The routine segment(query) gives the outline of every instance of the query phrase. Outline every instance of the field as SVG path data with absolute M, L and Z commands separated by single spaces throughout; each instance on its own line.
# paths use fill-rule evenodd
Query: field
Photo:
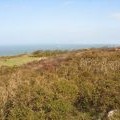
M 27 63 L 30 62 L 37 60 L 39 60 L 39 58 L 33 57 L 32 57 L 29 55 L 20 55 L 20 56 L 6 57 L 1 57 L 0 60 L 0 66 L 19 66 Z
M 68 51 L 59 51 L 55 50 L 57 51 L 36 51 L 32 54 L 25 54 L 14 56 L 0 57 L 0 66 L 12 66 L 10 67 L 14 66 L 18 66 L 34 61 L 38 61 L 42 59 L 45 59 L 47 57 L 54 56 L 65 53 L 66 52 Z
M 120 120 L 120 48 L 102 48 L 100 49 L 90 49 L 71 51 L 37 51 L 29 55 L 25 55 L 9 57 L 0 57 L 0 119 L 3 120 Z M 116 111 L 111 117 L 108 116 L 110 111 Z

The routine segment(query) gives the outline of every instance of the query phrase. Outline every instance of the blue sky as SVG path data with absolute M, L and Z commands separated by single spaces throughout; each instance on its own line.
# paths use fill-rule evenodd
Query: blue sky
M 0 45 L 11 45 L 18 44 L 22 45 L 27 44 L 51 44 L 56 43 L 69 44 L 67 43 L 74 44 L 88 44 L 99 43 L 120 44 L 120 0 L 0 0 Z

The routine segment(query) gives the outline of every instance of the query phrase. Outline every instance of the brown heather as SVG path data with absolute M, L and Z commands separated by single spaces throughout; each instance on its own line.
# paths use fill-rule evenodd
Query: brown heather
M 104 120 L 108 120 L 107 114 L 112 110 L 120 110 L 120 48 L 102 48 L 100 49 L 94 49 L 70 51 L 38 51 L 34 52 L 31 56 L 38 57 L 42 57 L 46 58 L 38 61 L 34 61 L 20 66 L 10 66 L 12 67 L 5 66 L 1 66 L 0 71 L 0 120 L 97 120 L 99 119 Z M 110 120 L 120 120 L 120 112 L 119 112 Z

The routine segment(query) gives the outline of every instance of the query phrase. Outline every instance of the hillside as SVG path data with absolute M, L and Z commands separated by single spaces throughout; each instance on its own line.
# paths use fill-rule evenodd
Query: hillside
M 88 49 L 72 51 L 37 51 L 29 55 L 29 57 L 35 58 L 26 61 L 21 63 L 20 65 L 21 59 L 17 59 L 17 64 L 2 64 L 1 59 L 9 59 L 8 57 L 0 58 L 0 104 L 0 119 L 3 120 L 99 120 L 108 120 L 108 113 L 113 110 L 117 111 L 111 119 L 112 120 L 120 120 L 120 67 L 120 48 L 102 48 L 100 49 Z M 15 55 L 13 58 L 15 59 Z

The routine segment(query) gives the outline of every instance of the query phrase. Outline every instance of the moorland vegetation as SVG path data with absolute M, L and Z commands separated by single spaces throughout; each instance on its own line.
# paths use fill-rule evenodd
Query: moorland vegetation
M 64 51 L 36 51 L 28 56 L 32 58 L 37 58 L 27 62 L 20 64 L 13 64 L 9 66 L 8 64 L 0 65 L 0 120 L 110 120 L 120 120 L 120 67 L 120 48 L 102 48 L 100 49 L 88 49 L 84 50 Z M 108 118 L 108 113 L 113 110 L 117 110 L 117 111 L 112 118 Z M 10 59 L 6 57 L 4 58 L 0 58 L 0 59 Z M 46 59 L 39 59 L 43 57 Z

